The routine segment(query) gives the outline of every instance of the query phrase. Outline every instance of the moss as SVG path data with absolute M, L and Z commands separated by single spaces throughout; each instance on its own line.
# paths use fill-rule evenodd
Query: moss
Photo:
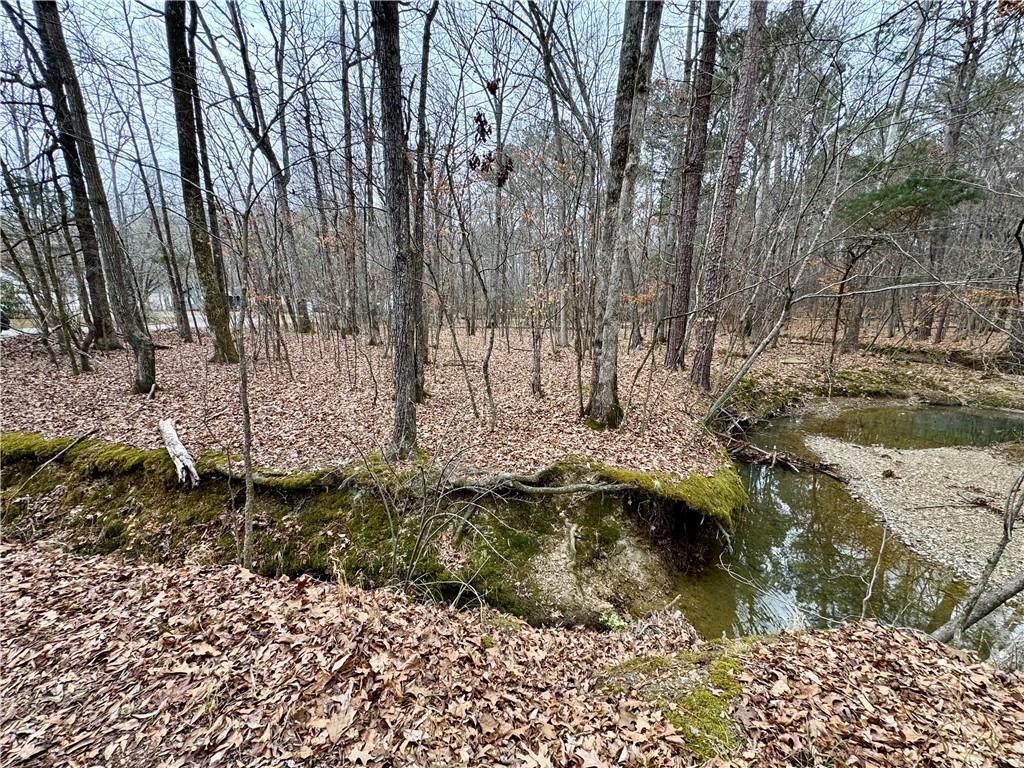
M 607 612 L 600 615 L 599 620 L 601 627 L 608 630 L 617 632 L 625 630 L 629 627 L 629 622 L 615 612 Z
M 622 527 L 614 515 L 610 514 L 604 505 L 596 504 L 584 504 L 579 507 L 579 521 L 576 535 L 574 564 L 576 568 L 588 567 L 608 555 L 623 536 Z
M 74 442 L 71 438 L 48 439 L 37 433 L 9 431 L 0 433 L 0 460 L 5 464 L 11 464 L 28 461 L 36 463 L 41 463 L 51 459 Z
M 733 529 L 733 513 L 739 511 L 747 501 L 747 493 L 735 466 L 727 457 L 723 456 L 723 465 L 710 476 L 693 473 L 684 477 L 658 472 L 645 472 L 591 462 L 591 466 L 600 478 L 611 482 L 627 484 L 654 497 L 680 502 L 693 513 L 717 520 L 727 529 Z
M 626 689 L 624 685 L 626 681 L 630 681 L 634 676 L 651 676 L 673 667 L 673 659 L 664 656 L 648 655 L 641 655 L 626 660 L 613 667 L 606 672 L 603 682 L 603 687 L 617 694 L 624 693 Z
M 125 522 L 115 516 L 111 516 L 103 520 L 100 533 L 97 544 L 97 549 L 99 553 L 106 554 L 116 551 L 124 546 L 127 532 L 127 526 Z
M 577 549 L 570 568 L 604 567 L 603 560 L 617 549 L 626 522 L 619 497 L 597 495 L 585 504 L 563 498 L 468 500 L 451 495 L 440 510 L 422 500 L 419 482 L 434 483 L 437 471 L 423 456 L 399 466 L 375 456 L 347 468 L 294 474 L 263 472 L 255 496 L 255 568 L 267 576 L 310 574 L 371 587 L 391 583 L 413 584 L 424 595 L 467 603 L 479 599 L 534 622 L 549 622 L 558 608 L 542 601 L 531 561 L 568 525 L 575 525 Z M 238 562 L 244 488 L 223 475 L 225 455 L 207 454 L 197 462 L 202 479 L 197 488 L 178 485 L 166 453 L 99 441 L 54 441 L 24 433 L 3 433 L 3 522 L 31 521 L 18 529 L 24 537 L 54 536 L 81 553 L 118 551 L 156 561 L 175 561 L 187 557 L 218 563 Z M 699 514 L 725 514 L 742 500 L 730 497 L 729 471 L 741 495 L 743 490 L 731 465 L 711 478 L 632 473 L 612 466 L 598 472 L 587 458 L 571 457 L 539 473 L 539 481 L 552 484 L 586 477 L 629 482 L 641 494 L 687 500 Z M 38 465 L 66 449 L 66 453 L 35 475 Z M 21 483 L 30 498 L 16 503 Z M 35 497 L 48 493 L 46 505 L 35 505 Z
M 736 415 L 744 422 L 755 423 L 778 416 L 798 402 L 806 393 L 806 387 L 788 378 L 781 381 L 774 376 L 766 373 L 762 374 L 748 373 L 741 380 L 732 393 L 725 407 L 727 411 Z
M 93 475 L 97 474 L 120 475 L 146 471 L 152 480 L 171 481 L 176 477 L 173 464 L 164 451 L 139 449 L 133 446 L 94 439 L 46 438 L 36 433 L 14 432 L 2 432 L 0 436 L 0 455 L 5 464 L 28 462 L 39 464 L 55 459 L 63 463 L 72 465 L 81 475 Z
M 20 462 L 14 465 L 6 464 L 0 472 L 0 485 L 4 501 L 11 501 L 19 497 L 34 497 L 48 494 L 60 485 L 62 479 L 59 472 L 49 467 L 37 467 L 34 463 Z
M 541 506 L 512 502 L 498 515 L 488 510 L 474 520 L 474 525 L 465 529 L 456 543 L 466 560 L 456 576 L 470 588 L 467 598 L 477 594 L 494 607 L 534 622 L 544 622 L 550 613 L 542 604 L 530 568 L 531 560 L 540 553 L 545 544 L 555 532 L 558 519 L 557 509 L 551 503 Z
M 724 652 L 708 662 L 706 687 L 700 687 L 684 695 L 665 710 L 666 718 L 687 742 L 694 754 L 701 760 L 711 760 L 717 756 L 730 754 L 735 750 L 736 744 L 734 732 L 735 728 L 729 716 L 732 703 L 743 691 L 737 678 L 742 666 L 739 659 Z
M 606 671 L 599 680 L 602 687 L 613 694 L 635 693 L 659 708 L 695 756 L 702 762 L 721 757 L 728 758 L 736 749 L 735 727 L 729 715 L 733 704 L 743 690 L 738 678 L 743 666 L 743 658 L 749 647 L 748 642 L 740 640 L 710 643 L 695 651 L 681 653 L 671 657 L 653 656 L 639 656 L 628 660 Z
M 98 441 L 84 441 L 69 450 L 66 456 L 82 474 L 123 475 L 140 472 L 144 472 L 150 481 L 167 484 L 176 481 L 176 473 L 173 463 L 165 451 L 157 449 L 153 450 L 140 449 L 127 445 L 109 443 Z
M 203 454 L 196 459 L 196 467 L 197 471 L 201 476 L 222 474 L 224 468 L 231 466 L 241 467 L 243 460 L 241 455 L 214 451 L 210 451 Z
M 891 368 L 849 368 L 836 372 L 832 386 L 831 394 L 852 397 L 881 398 L 905 398 L 909 396 L 912 383 L 910 376 L 904 371 Z

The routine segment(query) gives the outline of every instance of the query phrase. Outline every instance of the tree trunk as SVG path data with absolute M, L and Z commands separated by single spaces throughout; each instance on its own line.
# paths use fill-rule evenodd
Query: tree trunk
M 736 98 L 729 124 L 720 185 L 707 246 L 708 266 L 704 296 L 697 326 L 698 339 L 690 375 L 691 381 L 704 391 L 710 390 L 710 375 L 720 303 L 724 287 L 726 248 L 735 207 L 743 156 L 756 95 L 757 71 L 767 10 L 767 0 L 752 0 Z
M 385 176 L 385 194 L 394 247 L 392 295 L 392 332 L 394 348 L 394 369 L 393 373 L 395 400 L 391 452 L 395 457 L 407 458 L 414 452 L 416 439 L 417 351 L 416 322 L 421 313 L 417 305 L 422 302 L 422 292 L 416 281 L 418 255 L 411 243 L 409 213 L 409 178 L 402 104 L 401 61 L 398 5 L 384 0 L 372 0 L 371 6 L 375 56 L 379 73 Z
M 669 333 L 665 361 L 667 367 L 674 368 L 682 364 L 683 342 L 686 335 L 690 302 L 692 264 L 708 139 L 708 129 L 719 26 L 719 0 L 707 0 L 699 68 L 694 84 L 691 115 L 689 123 L 683 174 L 681 212 L 677 223 L 674 280 L 670 310 Z
M 345 292 L 349 331 L 354 334 L 358 333 L 357 308 L 358 303 L 357 254 L 356 196 L 354 174 L 353 140 L 351 95 L 349 69 L 350 65 L 347 44 L 347 22 L 346 3 L 342 1 L 340 31 L 343 60 L 341 77 L 343 109 L 343 126 L 344 140 L 343 153 L 345 169 L 345 209 L 346 235 L 344 243 L 345 247 L 346 267 L 345 273 L 346 287 Z M 367 164 L 372 161 L 368 154 Z
M 607 186 L 596 297 L 598 303 L 595 314 L 598 321 L 594 339 L 590 398 L 586 410 L 593 422 L 604 427 L 618 426 L 622 413 L 618 398 L 616 374 L 618 332 L 617 313 L 622 273 L 622 263 L 619 252 L 619 228 L 622 215 L 620 204 L 631 146 L 630 135 L 640 64 L 645 12 L 645 4 L 633 2 L 625 5 L 618 79 L 614 111 L 609 172 Z M 657 12 L 660 16 L 660 2 Z
M 423 402 L 425 395 L 425 368 L 428 352 L 426 323 L 422 298 L 424 281 L 425 235 L 425 194 L 426 178 L 425 155 L 427 138 L 426 111 L 428 69 L 432 23 L 438 8 L 438 0 L 434 0 L 427 13 L 424 23 L 420 69 L 419 96 L 417 112 L 417 133 L 413 235 L 413 247 L 416 253 L 415 260 L 414 290 L 420 295 L 414 304 L 418 313 L 415 319 L 417 345 L 416 364 L 416 390 L 417 402 Z
M 221 292 L 225 295 L 227 301 L 228 285 L 219 223 L 203 115 L 203 109 L 196 72 L 196 41 L 199 11 L 197 2 L 189 1 L 190 19 L 188 33 L 188 40 L 190 67 L 193 74 L 192 83 L 192 94 L 200 163 L 203 175 L 207 213 L 212 251 Z
M 87 316 L 90 320 L 94 346 L 99 349 L 115 349 L 121 346 L 116 334 L 110 310 L 98 241 L 90 210 L 87 188 L 82 170 L 79 151 L 60 72 L 48 62 L 41 61 L 38 53 L 27 33 L 24 19 L 9 3 L 3 2 L 4 8 L 29 54 L 42 72 L 47 89 L 50 94 L 55 115 L 57 141 L 64 159 L 72 196 L 73 214 L 83 258 L 89 305 Z
M 213 337 L 214 351 L 211 363 L 237 363 L 239 359 L 231 333 L 228 311 L 212 251 L 201 187 L 193 93 L 195 74 L 189 53 L 186 35 L 186 3 L 170 0 L 165 5 L 165 20 L 174 107 L 182 193 L 193 254 L 203 296 L 205 314 Z
M 113 308 L 122 332 L 135 356 L 134 390 L 143 394 L 156 387 L 155 356 L 153 344 L 143 318 L 141 306 L 135 299 L 127 252 L 112 219 L 100 172 L 84 101 L 75 70 L 66 45 L 56 3 L 38 0 L 34 4 L 43 54 L 47 66 L 65 90 L 68 106 L 69 122 L 77 141 L 83 174 L 88 191 L 90 205 L 100 246 L 106 261 Z

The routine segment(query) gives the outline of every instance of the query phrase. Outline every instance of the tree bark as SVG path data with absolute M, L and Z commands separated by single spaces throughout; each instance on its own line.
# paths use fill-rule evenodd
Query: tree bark
M 52 77 L 62 85 L 67 99 L 69 124 L 75 136 L 98 240 L 105 259 L 110 285 L 113 310 L 121 330 L 133 352 L 135 358 L 134 391 L 141 393 L 149 392 L 156 387 L 155 353 L 152 341 L 143 318 L 141 305 L 135 298 L 127 252 L 113 221 L 101 176 L 83 96 L 65 40 L 56 3 L 37 0 L 34 4 L 44 59 Z
M 23 43 L 27 52 L 34 60 L 42 73 L 52 101 L 57 125 L 57 139 L 65 164 L 71 191 L 74 222 L 78 232 L 88 294 L 90 320 L 94 346 L 98 349 L 120 349 L 109 305 L 99 246 L 90 209 L 87 189 L 67 100 L 59 71 L 40 59 L 37 50 L 27 35 L 25 21 L 6 0 L 3 6 Z
M 673 290 L 669 313 L 670 317 L 665 364 L 667 368 L 675 368 L 683 363 L 683 344 L 688 324 L 692 274 L 692 264 L 708 139 L 708 128 L 719 27 L 719 0 L 707 0 L 699 67 L 693 89 L 692 108 L 687 135 L 683 172 L 681 209 L 677 224 Z
M 416 436 L 417 364 L 417 318 L 421 315 L 422 291 L 416 283 L 418 254 L 411 243 L 409 209 L 410 205 L 409 180 L 404 121 L 402 108 L 401 57 L 398 5 L 384 0 L 372 0 L 371 6 L 375 56 L 379 73 L 385 178 L 385 194 L 394 247 L 392 286 L 392 332 L 394 348 L 394 367 L 393 376 L 395 400 L 391 452 L 395 457 L 408 458 L 415 449 Z
M 349 58 L 347 38 L 347 21 L 346 2 L 341 2 L 340 34 L 343 60 L 341 74 L 344 140 L 343 149 L 345 172 L 345 211 L 346 235 L 344 240 L 345 258 L 345 304 L 347 309 L 349 331 L 354 334 L 358 334 L 357 308 L 359 299 L 358 288 L 357 255 L 356 195 L 354 175 L 352 104 L 349 69 L 351 65 Z M 371 162 L 369 154 L 367 163 Z
M 620 203 L 629 155 L 633 108 L 640 63 L 646 4 L 630 1 L 625 7 L 608 176 L 596 296 L 597 304 L 595 315 L 598 321 L 594 336 L 591 390 L 586 411 L 595 424 L 605 427 L 617 426 L 623 413 L 618 399 L 616 376 L 618 330 L 617 319 L 618 294 L 621 288 L 621 261 L 618 250 L 618 239 L 621 216 Z
M 416 251 L 415 262 L 414 288 L 420 296 L 414 304 L 418 312 L 415 322 L 417 342 L 416 369 L 416 384 L 417 402 L 423 402 L 425 395 L 425 366 L 428 354 L 427 327 L 422 298 L 424 283 L 425 233 L 425 196 L 426 176 L 425 155 L 427 139 L 427 114 L 426 110 L 428 70 L 432 23 L 438 8 L 438 0 L 434 0 L 427 13 L 424 23 L 419 78 L 420 76 L 417 116 L 417 134 L 413 231 L 413 247 Z
M 197 76 L 195 78 L 197 56 L 196 51 L 196 41 L 199 13 L 198 4 L 193 0 L 189 0 L 190 18 L 188 32 L 188 50 L 192 75 L 192 93 L 200 164 L 203 174 L 207 215 L 212 251 L 221 292 L 228 298 L 228 282 L 224 262 L 223 249 L 211 168 L 207 145 L 203 109 Z
M 211 363 L 237 363 L 239 358 L 230 329 L 229 315 L 213 255 L 201 188 L 193 94 L 195 74 L 187 43 L 186 30 L 186 4 L 177 0 L 169 0 L 165 4 L 165 21 L 175 117 L 181 183 L 186 217 L 195 264 L 203 296 L 205 314 L 213 337 L 214 351 Z
M 691 381 L 704 391 L 710 390 L 710 375 L 720 303 L 724 285 L 726 250 L 735 207 L 745 146 L 756 95 L 757 71 L 767 10 L 767 0 L 752 0 L 736 98 L 730 119 L 720 184 L 707 245 L 708 267 L 704 296 L 697 326 L 698 339 L 690 375 Z

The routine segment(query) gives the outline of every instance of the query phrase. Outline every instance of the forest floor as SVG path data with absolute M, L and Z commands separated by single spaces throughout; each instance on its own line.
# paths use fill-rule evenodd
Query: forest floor
M 530 392 L 531 356 L 528 336 L 497 337 L 490 364 L 495 416 L 491 422 L 481 369 L 484 351 L 483 334 L 458 339 L 467 369 L 463 369 L 451 340 L 444 337 L 426 370 L 427 400 L 418 409 L 418 443 L 435 461 L 496 472 L 533 472 L 570 455 L 584 455 L 607 464 L 683 475 L 695 471 L 711 473 L 721 465 L 721 449 L 700 424 L 699 398 L 681 383 L 680 375 L 649 364 L 643 372 L 622 429 L 597 431 L 580 418 L 575 359 L 570 349 L 555 354 L 547 344 L 542 364 L 544 398 L 534 398 Z M 74 377 L 66 369 L 56 370 L 36 343 L 24 339 L 2 340 L 5 429 L 41 432 L 48 436 L 74 436 L 95 429 L 94 437 L 149 448 L 161 447 L 157 420 L 174 417 L 180 438 L 196 456 L 208 451 L 237 455 L 242 450 L 237 366 L 209 365 L 209 344 L 183 344 L 163 333 L 157 355 L 158 390 L 152 399 L 128 393 L 129 359 L 124 351 L 99 353 L 95 373 Z M 392 422 L 392 374 L 388 349 L 323 334 L 287 335 L 286 357 L 272 360 L 262 348 L 250 381 L 255 463 L 282 471 L 348 464 L 387 448 Z M 623 355 L 619 379 L 624 401 L 641 355 Z M 590 381 L 588 366 L 582 372 L 584 382 Z
M 723 644 L 701 643 L 677 614 L 665 614 L 617 632 L 533 628 L 492 611 L 461 611 L 416 603 L 391 590 L 371 591 L 310 581 L 266 580 L 238 568 L 162 567 L 107 557 L 75 558 L 58 549 L 5 544 L 1 553 L 0 666 L 4 695 L 0 710 L 0 748 L 4 765 L 246 765 L 489 765 L 533 766 L 689 765 L 711 757 L 717 765 L 773 766 L 785 764 L 898 766 L 917 765 L 1024 765 L 1024 673 L 1002 671 L 919 635 L 860 621 L 834 630 Z
M 708 402 L 688 384 L 685 371 L 667 372 L 660 366 L 661 348 L 621 353 L 619 374 L 620 396 L 627 413 L 618 430 L 596 431 L 581 418 L 576 363 L 571 349 L 554 350 L 546 338 L 542 363 L 543 398 L 535 398 L 530 391 L 531 355 L 528 335 L 514 332 L 496 338 L 490 365 L 494 406 L 492 421 L 482 374 L 484 335 L 458 337 L 465 369 L 450 338 L 444 335 L 426 370 L 427 400 L 418 408 L 418 442 L 434 461 L 483 472 L 533 472 L 570 455 L 582 455 L 610 465 L 651 472 L 711 474 L 722 462 L 719 444 L 701 423 Z M 209 365 L 210 345 L 178 343 L 172 334 L 160 334 L 157 361 L 158 390 L 152 398 L 128 393 L 130 357 L 124 350 L 96 354 L 96 372 L 74 378 L 66 368 L 55 369 L 36 341 L 25 337 L 2 340 L 4 429 L 40 432 L 50 437 L 71 437 L 92 431 L 94 437 L 144 448 L 160 448 L 157 420 L 174 417 L 182 441 L 196 456 L 208 452 L 236 455 L 242 450 L 237 366 Z M 256 464 L 266 468 L 294 470 L 344 465 L 381 451 L 389 442 L 392 415 L 390 358 L 387 349 L 328 334 L 289 335 L 275 360 L 264 344 L 252 372 L 250 397 Z M 734 400 L 738 410 L 749 409 L 758 417 L 778 412 L 805 395 L 916 397 L 931 402 L 966 403 L 1024 408 L 1024 377 L 933 363 L 895 361 L 885 355 L 850 354 L 828 367 L 828 346 L 787 337 L 763 356 Z M 589 380 L 589 360 L 580 371 L 585 391 Z M 741 357 L 727 358 L 726 369 L 736 366 Z

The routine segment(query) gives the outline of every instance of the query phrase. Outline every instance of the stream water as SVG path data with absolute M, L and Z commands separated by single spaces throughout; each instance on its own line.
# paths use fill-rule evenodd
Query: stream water
M 751 499 L 738 521 L 731 552 L 698 574 L 679 576 L 680 607 L 704 637 L 766 634 L 789 628 L 822 627 L 862 615 L 893 624 L 929 630 L 944 622 L 968 587 L 948 569 L 921 558 L 889 533 L 876 514 L 851 496 L 840 482 L 819 474 L 752 465 L 741 468 Z M 901 448 L 921 448 L 956 445 L 986 445 L 1024 437 L 1024 416 L 987 409 L 890 406 L 840 408 L 835 415 L 782 418 L 754 436 L 759 447 L 808 454 L 802 436 L 817 433 L 856 443 Z M 1024 633 L 1024 616 L 1020 610 L 1003 609 L 978 626 L 968 639 L 986 657 Z M 866 599 L 873 572 L 875 577 L 870 597 Z

